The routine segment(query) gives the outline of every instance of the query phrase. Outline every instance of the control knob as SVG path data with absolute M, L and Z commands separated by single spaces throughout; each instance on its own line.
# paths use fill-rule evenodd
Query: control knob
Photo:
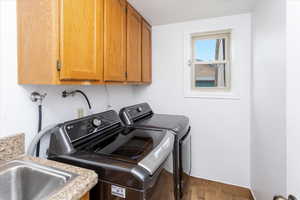
M 142 112 L 143 111 L 142 107 L 138 107 L 137 110 L 138 112 Z
M 92 120 L 92 124 L 94 127 L 98 127 L 101 126 L 102 122 L 101 119 L 97 118 L 95 118 Z

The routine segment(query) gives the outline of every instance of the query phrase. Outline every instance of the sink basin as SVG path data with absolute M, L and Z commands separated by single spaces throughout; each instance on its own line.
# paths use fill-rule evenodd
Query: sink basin
M 27 161 L 20 161 L 18 160 L 5 163 L 0 166 L 0 200 L 41 200 L 46 199 L 63 187 L 76 177 L 77 175 L 72 173 L 66 172 L 58 169 L 37 164 Z

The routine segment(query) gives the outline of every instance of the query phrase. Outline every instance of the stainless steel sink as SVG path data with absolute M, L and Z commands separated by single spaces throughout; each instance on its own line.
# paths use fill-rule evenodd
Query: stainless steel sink
M 67 184 L 78 175 L 71 173 L 63 171 L 58 169 L 37 164 L 27 161 L 18 161 L 13 161 L 2 164 L 0 162 L 0 200 L 41 200 L 46 199 L 52 195 Z

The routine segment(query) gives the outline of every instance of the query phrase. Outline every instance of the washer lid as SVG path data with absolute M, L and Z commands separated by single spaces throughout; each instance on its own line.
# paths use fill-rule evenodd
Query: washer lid
M 155 147 L 145 158 L 138 163 L 138 165 L 142 167 L 148 171 L 152 176 L 159 167 L 167 158 L 169 156 L 173 149 L 175 137 L 173 134 L 168 131 L 166 135 L 164 137 L 160 144 Z
M 149 104 L 145 103 L 141 103 L 143 104 L 139 104 L 131 106 L 126 107 L 122 109 L 121 110 L 119 114 L 124 123 L 128 126 L 131 126 L 141 128 L 145 128 L 164 129 L 171 130 L 176 133 L 186 132 L 188 130 L 189 126 L 189 118 L 185 116 L 180 115 L 154 114 Z
M 171 130 L 172 131 L 178 133 L 188 129 L 189 125 L 189 120 L 187 117 L 178 115 L 171 115 L 157 114 L 153 114 L 151 117 L 145 118 L 135 122 L 134 125 L 134 127 L 139 127 L 161 129 Z
M 137 164 L 141 161 L 146 157 L 160 145 L 166 135 L 166 131 L 155 131 L 135 129 L 127 133 L 122 132 L 111 136 L 101 141 L 91 149 L 90 150 L 96 153 L 116 160 L 128 162 L 133 164 Z

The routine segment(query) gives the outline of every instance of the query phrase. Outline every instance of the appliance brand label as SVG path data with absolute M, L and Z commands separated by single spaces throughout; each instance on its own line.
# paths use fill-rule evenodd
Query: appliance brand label
M 125 198 L 126 198 L 126 189 L 124 188 L 113 185 L 111 187 L 111 194 L 118 197 Z

